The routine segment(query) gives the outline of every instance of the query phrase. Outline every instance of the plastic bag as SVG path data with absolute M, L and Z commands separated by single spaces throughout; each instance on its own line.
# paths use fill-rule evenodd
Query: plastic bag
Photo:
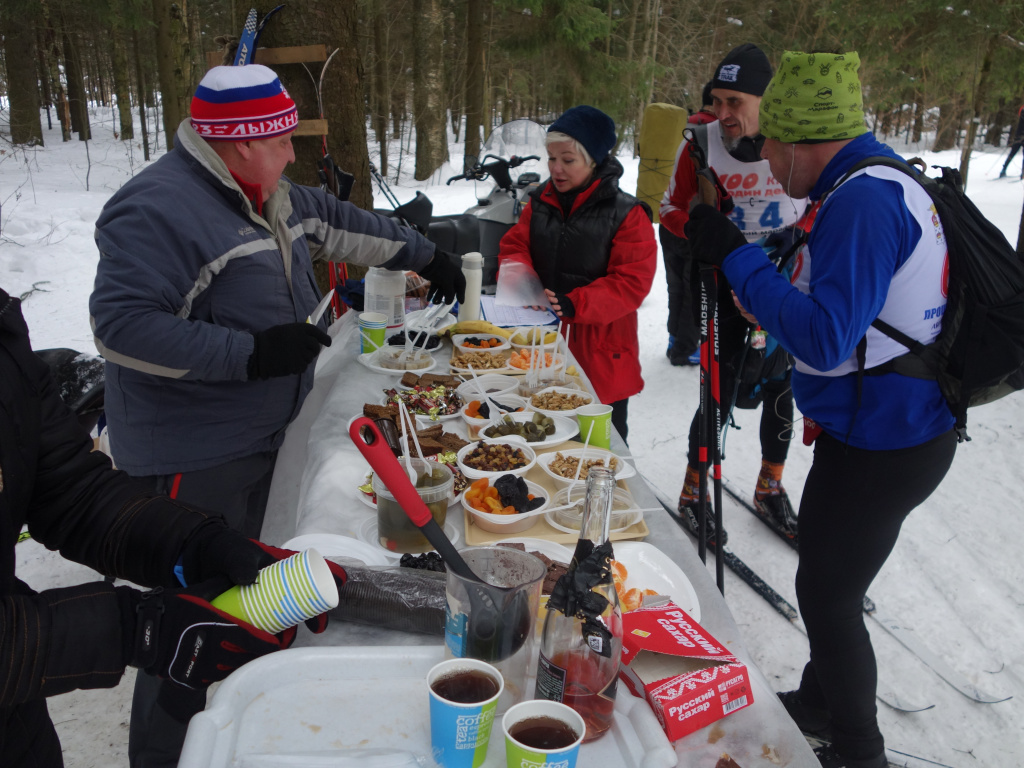
M 539 277 L 530 265 L 520 262 L 509 261 L 501 265 L 498 277 L 494 303 L 499 306 L 538 306 L 546 308 L 550 305 Z
M 443 635 L 446 603 L 445 574 L 394 566 L 370 567 L 346 565 L 348 578 L 344 587 L 339 590 L 339 605 L 330 611 L 331 616 L 341 620 L 365 624 L 388 629 L 437 635 Z

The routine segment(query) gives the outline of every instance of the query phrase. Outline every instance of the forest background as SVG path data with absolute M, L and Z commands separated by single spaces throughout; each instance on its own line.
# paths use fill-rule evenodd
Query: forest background
M 523 116 L 546 123 L 573 104 L 590 103 L 614 116 L 623 142 L 635 141 L 646 105 L 660 101 L 698 110 L 701 90 L 720 58 L 735 45 L 754 41 L 777 63 L 784 50 L 858 50 L 867 112 L 875 133 L 914 142 L 933 134 L 935 151 L 961 147 L 965 176 L 971 149 L 984 143 L 998 147 L 1015 124 L 1024 98 L 1024 0 L 901 0 L 771 0 L 733 0 L 711 3 L 694 0 L 290 0 L 263 32 L 260 47 L 323 46 L 311 62 L 273 63 L 306 120 L 324 119 L 329 127 L 326 146 L 316 122 L 295 140 L 297 163 L 288 170 L 295 182 L 317 185 L 316 163 L 327 149 L 338 164 L 356 176 L 351 200 L 371 208 L 369 162 L 394 180 L 412 164 L 414 179 L 425 180 L 447 160 L 449 129 L 471 157 L 494 125 Z M 60 124 L 64 141 L 90 139 L 89 104 L 110 108 L 121 139 L 141 143 L 147 160 L 152 147 L 169 146 L 201 75 L 240 32 L 251 4 L 262 17 L 279 4 L 273 0 L 3 0 L 0 4 L 0 107 L 10 110 L 11 142 L 18 146 L 43 143 L 42 120 Z M 403 138 L 397 154 L 388 155 L 388 138 Z M 132 111 L 142 118 L 142 137 L 134 136 Z M 324 58 L 338 49 L 325 72 Z

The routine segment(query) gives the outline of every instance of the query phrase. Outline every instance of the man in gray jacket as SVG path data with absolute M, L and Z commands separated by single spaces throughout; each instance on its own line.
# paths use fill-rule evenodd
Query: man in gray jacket
M 395 270 L 413 270 L 432 282 L 435 297 L 463 299 L 465 284 L 459 265 L 416 232 L 313 188 L 294 185 L 280 175 L 295 157 L 290 138 L 297 124 L 296 106 L 272 70 L 259 65 L 211 68 L 196 89 L 189 117 L 178 127 L 174 149 L 125 185 L 108 201 L 97 222 L 96 239 L 101 256 L 89 310 L 98 348 L 106 360 L 106 411 L 112 455 L 118 467 L 150 484 L 158 492 L 220 512 L 234 528 L 251 537 L 259 537 L 278 448 L 313 384 L 313 360 L 330 338 L 320 326 L 305 322 L 321 298 L 313 273 L 313 259 L 324 258 Z M 171 707 L 162 693 L 157 704 L 157 679 L 140 674 L 133 705 L 130 753 L 133 766 L 175 765 L 188 718 L 205 705 L 204 697 Z

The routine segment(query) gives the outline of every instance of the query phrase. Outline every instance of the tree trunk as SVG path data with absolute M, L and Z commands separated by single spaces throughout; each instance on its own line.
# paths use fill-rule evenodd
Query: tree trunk
M 133 50 L 135 65 L 137 95 L 140 117 L 144 160 L 149 162 L 150 156 L 149 140 L 146 110 L 146 83 L 139 42 L 139 33 L 137 29 L 132 31 Z
M 940 105 L 936 135 L 932 150 L 937 152 L 954 148 L 959 125 L 957 119 L 958 110 L 952 102 L 944 100 Z
M 91 137 L 88 116 L 87 104 L 77 40 L 73 39 L 65 26 L 63 34 L 63 44 L 65 59 L 65 73 L 68 89 L 68 97 L 71 126 L 72 130 L 77 133 L 80 141 L 88 141 Z
M 13 8 L 0 9 L 0 23 L 4 38 L 4 53 L 7 75 L 7 94 L 9 101 L 9 111 L 11 139 L 15 145 L 44 145 L 40 115 L 40 94 L 37 76 L 36 27 L 34 18 L 27 19 L 21 14 L 15 14 Z
M 326 43 L 329 49 L 340 48 L 324 74 L 322 97 L 325 118 L 328 124 L 327 147 L 335 162 L 345 170 L 356 175 L 350 201 L 363 208 L 372 208 L 366 128 L 366 106 L 362 84 L 363 73 L 358 44 L 357 25 L 360 7 L 355 3 L 330 0 L 294 0 L 265 27 L 259 46 L 268 48 Z M 318 118 L 319 110 L 315 86 L 301 64 L 273 66 L 298 107 L 300 120 Z M 317 165 L 323 155 L 323 136 L 297 136 L 292 139 L 297 161 L 286 170 L 286 174 L 297 183 L 318 187 Z M 261 16 L 279 3 L 274 0 L 259 0 L 255 5 Z M 322 62 L 312 62 L 307 64 L 319 79 Z
M 1010 119 L 1011 111 L 1007 106 L 1006 98 L 1001 96 L 998 101 L 998 107 L 992 115 L 990 123 L 985 138 L 985 143 L 997 148 L 1001 145 L 1002 133 Z
M 921 141 L 923 129 L 923 124 L 924 108 L 920 101 L 915 101 L 915 111 L 913 125 L 912 141 L 918 143 Z
M 995 34 L 988 38 L 985 52 L 981 67 L 980 77 L 976 88 L 972 113 L 967 125 L 967 130 L 962 151 L 960 170 L 964 185 L 967 184 L 971 152 L 980 120 L 982 108 L 988 94 L 994 52 L 1000 35 Z
M 162 99 L 164 132 L 168 149 L 173 146 L 175 132 L 179 124 L 188 113 L 188 106 L 191 93 L 190 41 L 187 25 L 187 0 L 152 0 L 153 18 L 155 22 L 155 48 L 158 66 L 159 88 Z
M 416 159 L 414 175 L 415 180 L 426 180 L 448 159 L 445 125 L 443 74 L 443 20 L 440 0 L 414 0 L 414 16 L 417 20 L 414 36 L 414 59 L 413 63 L 414 95 L 414 113 L 416 128 Z
M 373 21 L 375 58 L 373 80 L 374 106 L 372 118 L 374 131 L 379 147 L 379 172 L 386 178 L 388 170 L 388 129 L 391 95 L 389 86 L 388 65 L 390 53 L 384 10 L 379 7 L 375 10 Z
M 47 116 L 47 130 L 52 129 L 51 108 L 54 104 L 50 83 L 49 70 L 49 66 L 47 61 L 44 30 L 38 29 L 36 39 L 36 52 L 38 60 L 38 75 L 41 91 L 42 106 L 45 107 Z
M 466 124 L 465 135 L 465 155 L 479 156 L 481 143 L 480 134 L 483 126 L 484 110 L 484 86 L 486 66 L 486 53 L 484 49 L 485 0 L 468 0 L 466 24 L 466 74 L 465 107 Z
M 132 140 L 134 136 L 133 122 L 131 111 L 131 84 L 125 40 L 125 33 L 121 15 L 116 13 L 111 25 L 109 45 L 111 49 L 112 61 L 112 77 L 119 118 L 120 130 L 120 139 L 125 140 Z

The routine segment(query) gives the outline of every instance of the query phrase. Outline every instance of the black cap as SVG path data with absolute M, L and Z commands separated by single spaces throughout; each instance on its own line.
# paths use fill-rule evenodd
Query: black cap
M 719 65 L 711 82 L 711 87 L 731 90 L 750 94 L 761 97 L 773 75 L 771 64 L 763 51 L 753 44 L 748 43 L 739 46 L 730 51 Z

